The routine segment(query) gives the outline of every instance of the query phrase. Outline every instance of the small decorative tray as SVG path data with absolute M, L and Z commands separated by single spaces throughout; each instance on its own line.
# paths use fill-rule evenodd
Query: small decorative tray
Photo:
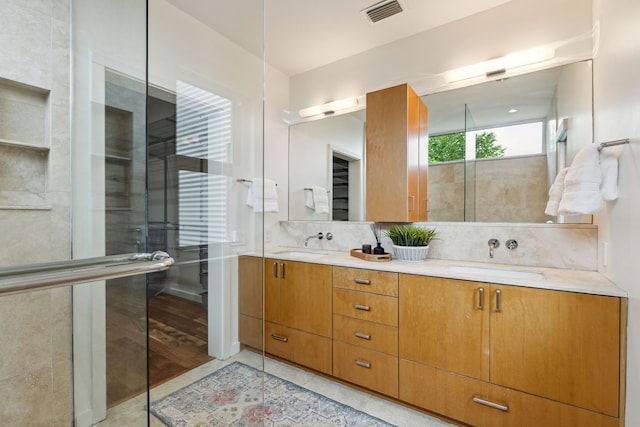
M 376 261 L 378 262 L 391 261 L 392 257 L 391 253 L 377 254 L 369 254 L 363 253 L 361 249 L 357 248 L 358 249 L 351 249 L 350 254 L 351 256 L 366 260 L 367 261 Z

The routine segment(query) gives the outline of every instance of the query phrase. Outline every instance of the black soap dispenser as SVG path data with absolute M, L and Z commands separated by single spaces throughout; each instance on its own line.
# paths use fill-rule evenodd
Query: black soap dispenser
M 375 248 L 373 248 L 373 254 L 378 255 L 386 254 L 385 253 L 384 249 L 381 245 L 381 243 L 379 237 L 379 232 L 375 224 L 371 224 L 371 229 L 373 233 L 376 240 L 377 244 Z

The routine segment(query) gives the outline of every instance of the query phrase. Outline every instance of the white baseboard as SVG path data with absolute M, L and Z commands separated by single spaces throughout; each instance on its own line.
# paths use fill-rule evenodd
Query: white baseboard
M 178 297 L 200 303 L 202 301 L 202 297 L 198 294 L 196 294 L 178 289 L 168 287 L 163 289 L 161 293 L 164 293 Z

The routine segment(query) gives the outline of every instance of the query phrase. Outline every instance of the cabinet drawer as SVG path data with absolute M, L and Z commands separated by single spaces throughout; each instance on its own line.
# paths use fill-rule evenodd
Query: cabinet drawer
M 354 346 L 337 341 L 335 341 L 333 350 L 334 376 L 392 397 L 398 398 L 398 359 L 395 357 Z
M 399 364 L 399 399 L 415 405 L 477 427 L 519 427 L 566 426 L 617 427 L 619 422 L 617 418 L 612 417 L 498 386 L 482 381 L 400 359 Z M 490 407 L 491 402 L 499 407 Z
M 239 339 L 242 344 L 261 350 L 263 349 L 263 343 L 262 334 L 263 330 L 262 323 L 262 319 L 252 317 L 241 314 L 239 316 Z
M 342 289 L 334 288 L 333 293 L 333 308 L 334 314 L 340 314 L 345 316 L 357 318 L 393 326 L 398 326 L 398 299 L 393 297 Z
M 333 267 L 333 287 L 350 289 L 392 296 L 398 296 L 398 273 L 393 273 L 370 270 L 341 267 Z
M 279 325 L 268 322 L 265 322 L 265 348 L 266 352 L 283 358 L 326 374 L 331 375 L 332 371 L 332 343 L 331 339 L 315 335 Z
M 338 340 L 352 345 L 384 353 L 394 356 L 398 356 L 398 328 L 395 327 L 339 315 L 334 315 L 333 320 L 333 336 L 334 340 Z

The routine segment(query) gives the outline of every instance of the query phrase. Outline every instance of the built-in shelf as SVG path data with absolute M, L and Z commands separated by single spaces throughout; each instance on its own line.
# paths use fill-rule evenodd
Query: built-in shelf
M 4 139 L 0 139 L 0 145 L 10 147 L 24 149 L 37 151 L 44 152 L 50 152 L 50 147 L 42 146 L 29 143 Z
M 349 162 L 341 158 L 334 156 L 332 164 L 332 176 L 333 180 L 332 189 L 332 219 L 339 221 L 347 221 L 349 217 L 349 200 L 348 196 L 349 178 Z

